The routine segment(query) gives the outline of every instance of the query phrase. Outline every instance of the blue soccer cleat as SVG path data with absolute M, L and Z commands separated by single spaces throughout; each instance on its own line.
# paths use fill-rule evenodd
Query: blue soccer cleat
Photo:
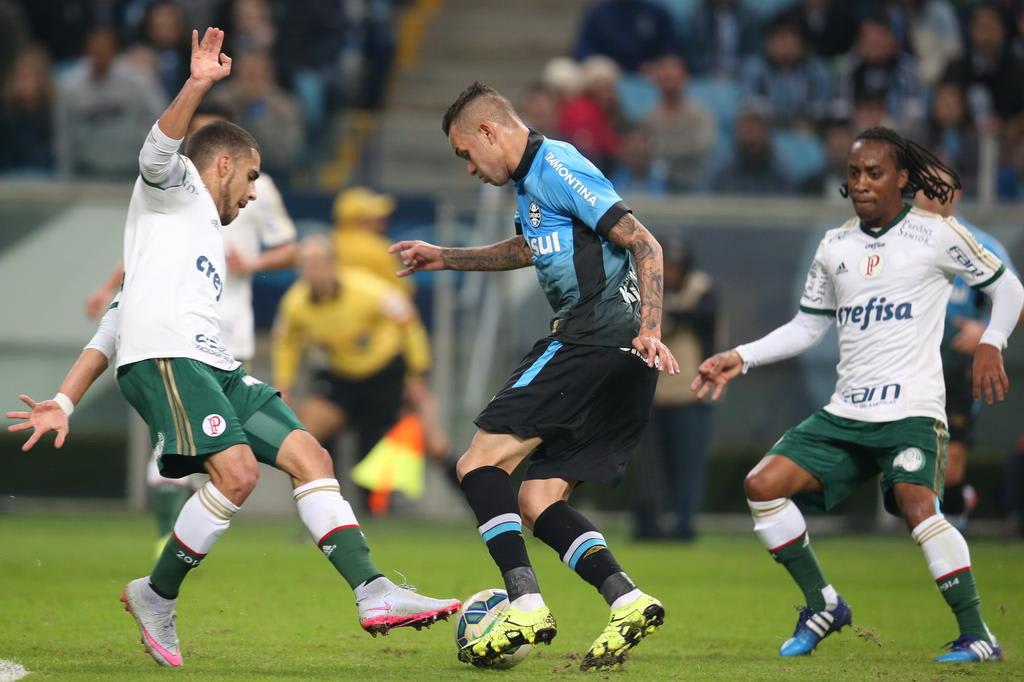
M 989 661 L 1002 661 L 1002 650 L 993 636 L 991 643 L 983 637 L 968 635 L 963 635 L 948 644 L 950 651 L 935 658 L 936 663 L 977 663 Z
M 796 627 L 793 634 L 779 649 L 779 654 L 786 657 L 808 655 L 815 649 L 819 642 L 829 635 L 842 629 L 852 623 L 852 610 L 840 595 L 835 607 L 821 611 L 815 611 L 810 607 L 805 607 L 800 613 Z

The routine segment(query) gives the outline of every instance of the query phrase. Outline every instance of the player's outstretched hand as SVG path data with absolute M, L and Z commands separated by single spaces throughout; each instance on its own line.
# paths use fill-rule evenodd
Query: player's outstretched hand
M 8 426 L 8 431 L 14 432 L 33 429 L 32 433 L 21 448 L 23 452 L 29 451 L 44 434 L 50 431 L 57 431 L 54 443 L 55 447 L 61 448 L 69 432 L 68 416 L 60 406 L 52 399 L 37 403 L 27 395 L 21 394 L 18 398 L 27 405 L 31 411 L 10 411 L 5 414 L 8 419 L 20 419 L 25 421 Z
M 973 395 L 975 400 L 981 399 L 983 392 L 986 404 L 992 405 L 995 400 L 1002 401 L 1009 390 L 1009 380 L 1004 368 L 1003 358 L 1000 350 L 994 346 L 986 343 L 978 345 L 974 355 L 973 370 Z
M 218 28 L 208 27 L 200 43 L 198 30 L 193 30 L 190 69 L 190 74 L 193 79 L 200 82 L 212 83 L 221 80 L 230 74 L 232 61 L 230 57 L 221 51 L 224 39 L 224 32 Z
M 698 368 L 698 374 L 691 383 L 691 389 L 696 393 L 698 398 L 702 399 L 713 389 L 711 396 L 712 401 L 718 400 L 726 384 L 742 372 L 743 360 L 736 351 L 730 350 L 715 355 L 705 360 Z
M 398 254 L 405 268 L 397 272 L 398 277 L 405 277 L 419 271 L 433 271 L 445 269 L 445 265 L 442 256 L 442 248 L 422 241 L 416 240 L 414 241 L 400 241 L 393 244 L 389 247 L 389 253 Z
M 638 351 L 650 367 L 655 367 L 659 372 L 667 370 L 670 375 L 678 374 L 680 370 L 677 362 L 670 350 L 657 337 L 641 334 L 632 340 L 632 347 Z

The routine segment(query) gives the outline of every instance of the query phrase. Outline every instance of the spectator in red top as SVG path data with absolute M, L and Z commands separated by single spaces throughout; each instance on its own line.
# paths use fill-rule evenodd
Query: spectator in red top
M 607 175 L 612 171 L 621 148 L 620 131 L 623 127 L 623 117 L 619 106 L 617 90 L 619 70 L 614 61 L 607 57 L 593 56 L 582 63 L 583 89 L 580 95 L 567 101 L 560 114 L 559 122 L 563 137 Z

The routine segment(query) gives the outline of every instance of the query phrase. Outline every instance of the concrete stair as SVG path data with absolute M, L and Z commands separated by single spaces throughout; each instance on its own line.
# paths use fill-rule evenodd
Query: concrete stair
M 381 116 L 378 142 L 382 185 L 387 191 L 428 192 L 464 191 L 474 188 L 477 181 L 466 174 L 464 163 L 455 158 L 440 128 L 442 116 L 455 97 L 474 80 L 484 81 L 516 102 L 529 84 L 539 79 L 543 67 L 550 58 L 569 53 L 575 39 L 580 18 L 589 0 L 518 0 L 512 3 L 499 3 L 486 0 L 445 0 L 441 8 L 431 17 L 422 37 L 418 58 L 413 66 L 397 74 L 386 109 Z

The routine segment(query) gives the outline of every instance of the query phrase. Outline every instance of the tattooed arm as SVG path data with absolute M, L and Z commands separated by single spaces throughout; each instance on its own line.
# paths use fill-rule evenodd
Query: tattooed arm
M 635 260 L 641 302 L 640 313 L 640 328 L 637 336 L 633 341 L 633 347 L 642 353 L 650 366 L 668 369 L 670 374 L 678 373 L 679 369 L 674 357 L 665 345 L 661 343 L 661 329 L 663 290 L 663 259 L 660 245 L 650 232 L 630 213 L 625 213 L 609 231 L 607 236 L 608 240 L 629 250 Z
M 453 270 L 512 270 L 532 265 L 532 251 L 523 236 L 518 235 L 509 239 L 485 247 L 448 248 L 435 246 L 421 241 L 403 241 L 395 243 L 389 248 L 389 252 L 398 254 L 405 268 L 397 273 L 402 278 L 418 271 Z

